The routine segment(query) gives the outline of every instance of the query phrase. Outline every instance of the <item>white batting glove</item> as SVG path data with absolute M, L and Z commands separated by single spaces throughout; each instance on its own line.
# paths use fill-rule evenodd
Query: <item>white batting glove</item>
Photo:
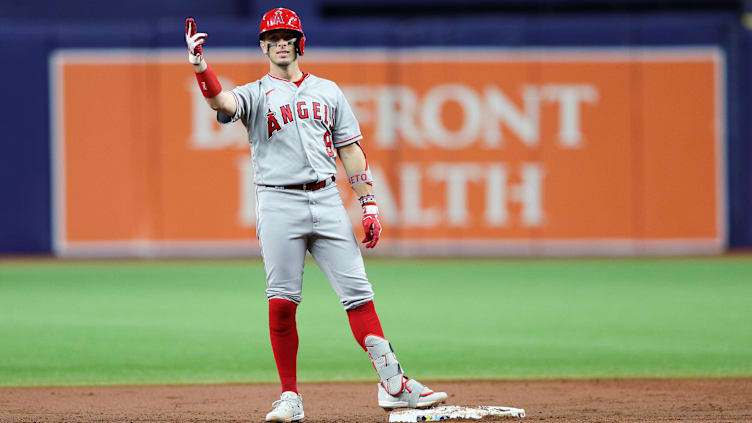
M 193 18 L 186 18 L 186 24 L 185 37 L 188 50 L 188 61 L 192 64 L 197 65 L 201 63 L 202 57 L 202 45 L 208 35 L 207 33 L 197 33 L 197 29 L 195 21 Z

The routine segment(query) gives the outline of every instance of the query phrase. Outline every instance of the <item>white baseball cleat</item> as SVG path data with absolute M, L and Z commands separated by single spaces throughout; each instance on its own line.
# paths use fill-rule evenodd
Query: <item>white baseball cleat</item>
M 378 400 L 379 406 L 387 410 L 399 408 L 417 408 L 421 409 L 435 406 L 446 401 L 448 395 L 444 392 L 435 392 L 417 381 L 405 377 L 403 380 L 403 388 L 398 394 L 393 395 L 386 391 L 382 383 L 378 383 Z
M 302 396 L 291 391 L 282 392 L 281 398 L 272 404 L 273 410 L 266 415 L 265 421 L 270 422 L 297 422 L 304 419 L 304 414 L 302 402 Z

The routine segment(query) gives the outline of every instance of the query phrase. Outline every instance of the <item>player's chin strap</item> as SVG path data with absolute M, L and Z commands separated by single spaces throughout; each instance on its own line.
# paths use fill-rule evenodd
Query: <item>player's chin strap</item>
M 364 343 L 371 361 L 379 376 L 383 387 L 390 395 L 395 396 L 401 393 L 404 387 L 404 373 L 401 366 L 396 357 L 390 343 L 385 339 L 375 335 L 368 335 L 365 339 Z M 417 390 L 419 395 L 421 390 Z

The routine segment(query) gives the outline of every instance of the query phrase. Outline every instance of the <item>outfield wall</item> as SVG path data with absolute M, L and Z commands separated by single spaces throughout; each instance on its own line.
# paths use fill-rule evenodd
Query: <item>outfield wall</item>
M 740 52 L 750 41 L 733 16 L 711 16 L 519 18 L 412 21 L 401 29 L 382 23 L 306 27 L 309 42 L 304 69 L 340 82 L 359 117 L 378 182 L 377 191 L 386 225 L 383 254 L 583 254 L 718 253 L 727 247 L 752 245 L 750 222 L 749 119 L 744 119 L 749 76 L 741 74 L 749 60 Z M 2 143 L 2 169 L 13 182 L 1 188 L 8 205 L 0 210 L 0 252 L 56 252 L 62 255 L 243 255 L 255 250 L 253 191 L 243 127 L 217 128 L 198 94 L 181 50 L 180 21 L 140 26 L 25 26 L 0 26 L 0 31 L 13 39 L 9 52 L 25 67 L 1 71 L 21 82 L 8 88 L 20 104 L 4 108 L 8 139 Z M 206 20 L 201 29 L 211 33 L 207 54 L 228 87 L 262 75 L 266 67 L 252 45 L 256 31 L 241 22 Z M 405 48 L 403 40 L 415 40 L 421 51 Z M 358 214 L 347 189 L 345 202 Z

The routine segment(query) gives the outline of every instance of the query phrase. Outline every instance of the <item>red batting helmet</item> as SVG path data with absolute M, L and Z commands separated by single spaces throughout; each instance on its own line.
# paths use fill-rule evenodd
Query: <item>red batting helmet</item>
M 286 29 L 298 33 L 298 38 L 296 42 L 296 50 L 299 55 L 304 55 L 305 40 L 305 36 L 302 29 L 301 21 L 295 12 L 289 9 L 283 8 L 277 8 L 266 12 L 262 18 L 260 25 L 259 39 L 262 40 L 265 33 L 269 31 L 280 29 Z

